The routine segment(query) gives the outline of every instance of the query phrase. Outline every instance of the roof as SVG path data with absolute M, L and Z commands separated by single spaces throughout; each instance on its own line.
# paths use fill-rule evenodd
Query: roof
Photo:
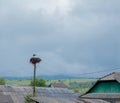
M 66 88 L 51 88 L 41 87 L 37 87 L 36 89 L 37 93 L 37 97 L 35 98 L 31 98 L 35 101 L 39 101 L 39 103 L 44 103 L 42 102 L 47 103 L 107 103 L 109 102 L 101 101 L 103 100 L 93 99 L 82 99 L 78 100 L 80 99 L 78 98 L 80 94 L 78 95 L 77 93 L 77 95 L 70 90 Z M 28 87 L 24 86 L 26 87 L 10 86 L 0 85 L 0 103 L 24 103 L 25 99 L 23 98 L 30 94 L 32 94 L 33 90 L 32 87 Z
M 51 83 L 50 86 L 52 86 L 56 88 L 68 88 L 68 86 L 66 84 L 62 83 L 58 83 L 54 82 L 56 83 Z
M 12 99 L 9 95 L 6 95 L 0 94 L 0 103 L 2 102 L 3 103 L 14 103 Z
M 119 82 L 120 84 L 120 72 L 114 72 L 112 73 L 107 75 L 99 79 L 99 81 L 104 81 L 111 80 L 115 80 Z
M 114 72 L 112 73 L 111 73 L 103 77 L 102 77 L 98 80 L 96 82 L 85 94 L 89 93 L 97 84 L 101 82 L 112 81 L 118 81 L 116 82 L 120 83 L 120 72 Z
M 11 86 L 0 85 L 0 98 L 2 98 L 4 99 L 0 99 L 1 100 L 2 100 L 2 103 L 5 103 L 3 102 L 5 99 L 3 98 L 10 98 L 8 99 L 12 102 L 8 102 L 9 103 L 24 103 L 24 98 L 25 96 L 33 93 L 33 91 L 32 87 L 28 87 L 24 86 L 26 87 Z M 36 88 L 37 94 L 37 96 L 42 97 L 40 96 L 45 96 L 47 99 L 47 97 L 51 98 L 52 97 L 57 98 L 55 97 L 66 98 L 74 98 L 74 99 L 78 98 L 80 94 L 78 95 L 77 95 L 70 90 L 66 88 L 50 88 L 42 87 L 38 87 Z M 6 100 L 6 103 L 7 103 L 7 102 Z
M 90 91 L 94 89 L 97 84 L 103 83 L 107 83 L 106 81 L 112 81 L 110 82 L 109 83 L 114 83 L 112 82 L 113 80 L 118 81 L 119 84 L 120 82 L 120 73 L 118 72 L 114 72 L 101 78 L 95 83 L 93 87 L 89 89 L 86 93 L 80 96 L 81 98 L 96 99 L 120 99 L 120 93 L 112 93 L 114 92 L 110 93 L 106 93 L 100 92 L 102 93 L 98 92 L 100 93 L 96 92 L 98 93 L 93 92 L 95 93 L 90 93 Z M 114 86 L 112 86 L 114 89 L 111 88 L 111 90 L 117 89 L 118 90 L 119 90 L 119 86 L 118 85 L 116 89 Z M 102 89 L 100 88 L 99 88 L 100 90 Z
M 70 99 L 72 98 L 64 98 L 56 97 L 58 98 L 54 97 L 51 97 L 41 96 L 39 97 L 33 97 L 32 100 L 38 103 L 38 102 L 41 103 L 79 103 L 79 100 L 78 100 L 74 98 Z
M 53 98 L 47 97 L 47 98 L 44 96 L 40 97 L 36 97 L 32 98 L 33 101 L 37 103 L 39 102 L 40 103 L 49 103 L 47 102 L 52 103 L 110 103 L 99 99 L 82 99 L 68 98 L 57 98 L 51 97 Z
M 88 98 L 91 99 L 89 98 L 94 99 L 120 99 L 120 93 L 89 93 L 87 94 L 82 96 L 82 98 Z

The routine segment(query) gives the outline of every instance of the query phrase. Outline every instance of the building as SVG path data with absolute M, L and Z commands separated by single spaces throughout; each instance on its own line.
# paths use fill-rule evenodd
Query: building
M 25 99 L 26 96 L 28 95 L 32 95 L 33 93 L 33 89 L 32 87 L 28 87 L 24 86 L 23 87 L 19 86 L 10 86 L 0 85 L 0 103 L 24 103 Z M 36 87 L 37 96 L 39 97 L 54 98 L 58 98 L 56 97 L 63 98 L 68 98 L 75 99 L 79 97 L 79 95 L 77 95 L 73 92 L 70 90 L 66 88 L 57 88 L 41 87 Z
M 0 94 L 0 103 L 14 103 L 12 99 L 9 95 L 6 95 Z
M 57 88 L 67 88 L 69 87 L 65 84 L 61 82 L 62 83 L 58 83 L 54 82 L 55 83 L 51 83 L 48 87 Z
M 98 99 L 102 99 L 108 101 L 112 103 L 120 103 L 120 73 L 114 72 L 110 74 L 103 77 L 99 79 L 91 89 L 83 95 L 82 94 L 81 98 Z
M 32 103 L 109 103 L 107 102 L 106 102 L 102 100 L 96 99 L 85 99 L 79 100 L 79 95 L 77 95 L 70 90 L 65 88 L 51 88 L 41 87 L 37 87 L 36 89 L 37 93 L 37 97 L 32 98 L 30 99 L 34 102 Z M 27 95 L 31 95 L 33 92 L 33 91 L 32 87 L 28 87 L 24 86 L 26 87 L 10 86 L 0 85 L 0 103 L 25 103 L 25 98 Z
M 82 99 L 78 100 L 80 99 L 70 98 L 64 98 L 56 97 L 58 98 L 52 97 L 46 97 L 42 96 L 44 97 L 36 97 L 32 98 L 33 102 L 36 103 L 110 103 L 103 100 L 97 99 Z

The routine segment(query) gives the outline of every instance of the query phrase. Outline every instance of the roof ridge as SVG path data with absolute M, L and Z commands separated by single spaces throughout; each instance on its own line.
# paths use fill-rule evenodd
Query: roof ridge
M 98 79 L 100 80 L 108 76 L 115 74 L 117 72 L 114 72 L 110 73 Z
M 119 82 L 120 84 L 120 72 L 113 72 L 100 78 L 99 79 L 98 81 L 107 80 L 115 80 Z

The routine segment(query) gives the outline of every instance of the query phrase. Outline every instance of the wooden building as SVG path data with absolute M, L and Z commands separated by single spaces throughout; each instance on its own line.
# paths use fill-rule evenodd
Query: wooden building
M 112 103 L 120 103 L 120 73 L 114 72 L 110 74 L 103 77 L 99 79 L 91 89 L 83 95 L 82 94 L 81 98 L 98 99 L 101 99 L 106 100 Z

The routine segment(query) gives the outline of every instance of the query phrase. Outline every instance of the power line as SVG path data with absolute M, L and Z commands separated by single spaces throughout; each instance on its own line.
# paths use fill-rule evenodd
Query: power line
M 119 70 L 120 68 L 115 68 L 113 69 L 108 69 L 100 70 L 100 71 L 88 72 L 76 74 L 74 75 L 82 75 L 95 74 L 105 72 L 115 70 Z

